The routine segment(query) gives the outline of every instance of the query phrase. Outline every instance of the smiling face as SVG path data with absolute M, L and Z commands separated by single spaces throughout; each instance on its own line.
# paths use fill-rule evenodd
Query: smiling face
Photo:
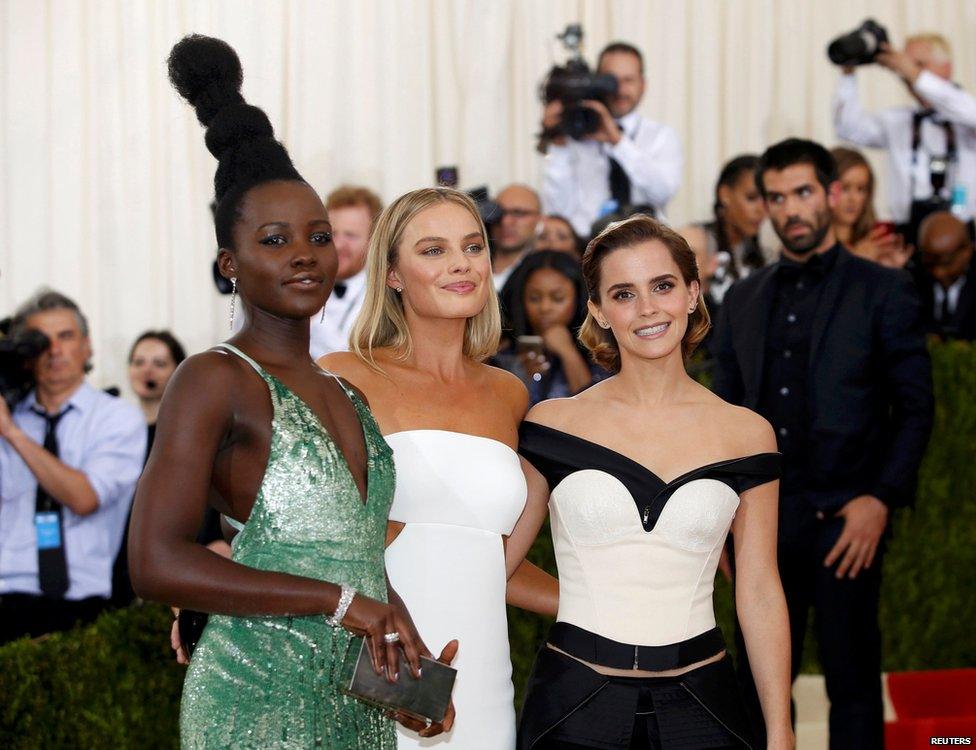
M 293 319 L 307 318 L 322 308 L 334 284 L 338 261 L 323 203 L 311 187 L 299 181 L 274 181 L 261 184 L 249 190 L 241 204 L 240 215 L 233 228 L 234 249 L 221 249 L 218 259 L 222 274 L 228 278 L 236 276 L 238 291 L 245 305 L 260 309 L 274 316 Z
M 387 286 L 399 289 L 408 322 L 411 316 L 439 319 L 469 319 L 480 313 L 488 301 L 491 281 L 491 263 L 480 220 L 463 206 L 452 202 L 440 202 L 417 213 L 405 227 L 396 248 L 396 258 L 387 275 Z
M 680 269 L 667 246 L 659 240 L 654 239 L 614 250 L 605 256 L 600 267 L 599 301 L 589 300 L 590 312 L 600 324 L 607 323 L 616 340 L 624 367 L 629 359 L 651 360 L 671 356 L 682 357 L 682 341 L 687 330 L 690 311 L 698 302 L 699 282 L 685 283 Z
M 166 386 L 176 367 L 171 351 L 163 341 L 155 338 L 146 338 L 139 342 L 133 350 L 129 366 L 129 375 L 132 388 L 137 397 L 144 400 L 156 400 L 161 399 Z
M 795 256 L 804 257 L 815 251 L 827 249 L 833 242 L 831 207 L 836 205 L 839 186 L 836 182 L 832 183 L 833 192 L 830 197 L 818 180 L 813 165 L 800 162 L 780 170 L 770 169 L 762 175 L 766 196 L 766 204 L 773 227 L 787 250 Z

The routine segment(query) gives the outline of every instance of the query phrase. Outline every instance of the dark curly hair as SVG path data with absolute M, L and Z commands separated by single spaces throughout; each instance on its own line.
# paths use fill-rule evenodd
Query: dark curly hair
M 218 162 L 214 179 L 215 197 L 214 217 L 217 243 L 222 248 L 233 249 L 232 229 L 239 217 L 243 198 L 250 189 L 265 182 L 280 180 L 305 181 L 296 170 L 284 146 L 274 138 L 273 128 L 266 114 L 260 109 L 246 103 L 240 92 L 243 76 L 241 62 L 234 49 L 222 40 L 192 33 L 183 38 L 172 48 L 168 60 L 169 79 L 180 95 L 194 107 L 198 120 L 206 128 L 205 143 Z

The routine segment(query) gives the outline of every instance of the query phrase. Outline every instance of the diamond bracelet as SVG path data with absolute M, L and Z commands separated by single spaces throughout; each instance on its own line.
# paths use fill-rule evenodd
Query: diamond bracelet
M 354 588 L 346 585 L 341 585 L 341 594 L 336 608 L 332 616 L 326 618 L 326 623 L 333 627 L 341 627 L 342 622 L 357 592 Z

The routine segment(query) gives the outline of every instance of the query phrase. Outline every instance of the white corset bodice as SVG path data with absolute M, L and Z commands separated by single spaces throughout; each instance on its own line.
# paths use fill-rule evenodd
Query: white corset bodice
M 762 454 L 705 465 L 666 484 L 643 466 L 607 448 L 563 432 L 533 423 L 524 423 L 519 450 L 546 477 L 550 487 L 551 525 L 560 583 L 558 619 L 623 643 L 652 646 L 680 642 L 715 627 L 712 599 L 713 582 L 721 551 L 739 503 L 739 492 L 777 478 L 779 454 Z

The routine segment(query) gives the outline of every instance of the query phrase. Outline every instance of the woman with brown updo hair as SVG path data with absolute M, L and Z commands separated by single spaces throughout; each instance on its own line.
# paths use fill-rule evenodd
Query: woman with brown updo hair
M 736 604 L 750 661 L 754 663 L 770 748 L 792 748 L 788 618 L 776 560 L 779 455 L 771 426 L 756 413 L 724 402 L 687 375 L 685 361 L 709 330 L 709 315 L 702 300 L 695 255 L 680 235 L 650 217 L 636 216 L 609 226 L 590 242 L 581 262 L 590 300 L 580 337 L 596 362 L 615 374 L 574 397 L 544 401 L 530 410 L 520 430 L 520 452 L 550 488 L 549 511 L 559 577 L 559 612 L 530 677 L 518 735 L 519 748 L 682 748 L 755 747 L 712 605 L 713 581 L 726 536 L 733 531 L 736 566 Z

